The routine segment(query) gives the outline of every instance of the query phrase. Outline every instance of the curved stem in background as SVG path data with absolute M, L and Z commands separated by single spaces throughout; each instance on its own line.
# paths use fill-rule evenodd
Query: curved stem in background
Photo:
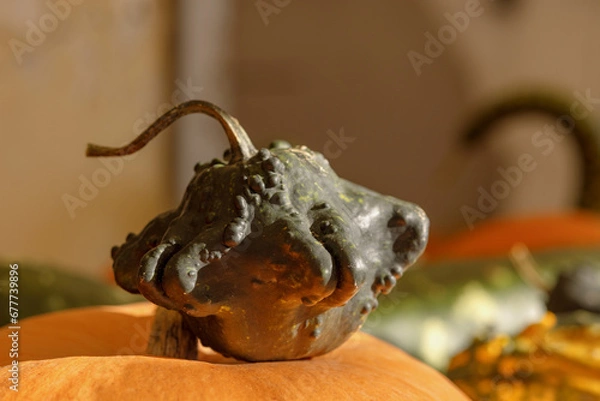
M 529 92 L 519 93 L 501 99 L 495 102 L 489 107 L 480 112 L 464 132 L 462 138 L 466 146 L 470 147 L 479 142 L 490 133 L 495 124 L 507 118 L 532 113 L 538 113 L 555 118 L 559 124 L 568 117 L 573 124 L 571 135 L 577 144 L 580 153 L 583 170 L 582 183 L 578 207 L 600 211 L 600 134 L 599 127 L 592 124 L 591 118 L 586 117 L 579 119 L 571 115 L 573 102 L 569 102 L 568 98 L 543 91 L 533 91 Z
M 522 243 L 516 243 L 511 249 L 509 253 L 509 257 L 516 271 L 523 281 L 529 285 L 542 291 L 546 294 L 549 294 L 552 288 L 541 275 L 539 267 L 526 245 Z
M 208 115 L 218 120 L 225 131 L 229 141 L 231 150 L 231 157 L 229 163 L 233 163 L 246 160 L 253 156 L 257 151 L 244 130 L 236 119 L 217 106 L 209 102 L 197 100 L 191 100 L 175 107 L 160 117 L 149 127 L 129 144 L 119 148 L 107 147 L 89 143 L 85 154 L 89 157 L 104 157 L 128 155 L 136 152 L 142 148 L 166 128 L 180 118 L 189 114 L 196 113 L 200 113 Z

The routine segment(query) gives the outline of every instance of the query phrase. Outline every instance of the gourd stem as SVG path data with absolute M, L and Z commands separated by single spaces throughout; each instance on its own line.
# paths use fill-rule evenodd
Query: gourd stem
M 230 163 L 247 160 L 254 155 L 257 151 L 246 133 L 237 120 L 226 112 L 215 105 L 209 102 L 197 100 L 191 100 L 177 106 L 161 116 L 156 121 L 129 144 L 119 148 L 107 147 L 89 143 L 85 154 L 89 157 L 104 157 L 128 155 L 136 152 L 142 148 L 161 132 L 178 119 L 186 115 L 193 113 L 200 113 L 208 115 L 218 120 L 225 131 L 229 141 L 231 150 L 231 154 Z
M 517 243 L 510 250 L 509 256 L 512 263 L 520 277 L 528 284 L 548 294 L 551 289 L 542 276 L 541 276 L 539 268 L 527 246 L 522 243 Z
M 197 360 L 198 356 L 198 339 L 183 320 L 181 314 L 177 311 L 168 310 L 158 306 L 154 319 L 146 350 L 146 354 L 150 355 L 191 360 Z

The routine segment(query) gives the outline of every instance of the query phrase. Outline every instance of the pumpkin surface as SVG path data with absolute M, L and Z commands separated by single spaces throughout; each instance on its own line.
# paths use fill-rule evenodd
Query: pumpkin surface
M 192 361 L 143 356 L 156 306 L 146 303 L 121 306 L 83 308 L 34 317 L 20 322 L 19 339 L 19 392 L 11 391 L 6 384 L 0 390 L 3 400 L 23 399 L 32 400 L 132 400 L 340 400 L 469 400 L 442 375 L 390 345 L 362 332 L 355 333 L 345 344 L 328 354 L 310 359 L 292 361 L 247 363 L 223 357 L 201 346 L 198 361 Z M 0 330 L 1 346 L 9 350 L 8 335 L 10 330 L 5 327 Z M 6 365 L 0 374 L 2 382 L 7 384 L 10 374 Z M 11 363 L 7 353 L 0 355 L 0 364 L 7 365 Z

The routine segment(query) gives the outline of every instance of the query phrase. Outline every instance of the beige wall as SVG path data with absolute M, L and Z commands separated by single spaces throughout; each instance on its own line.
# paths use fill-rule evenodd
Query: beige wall
M 205 118 L 191 117 L 177 126 L 186 128 L 178 143 L 178 186 L 172 189 L 169 135 L 156 140 L 118 173 L 71 217 L 63 201 L 64 194 L 79 197 L 80 177 L 91 180 L 106 168 L 100 161 L 83 158 L 86 143 L 121 144 L 170 103 L 177 79 L 204 90 L 194 96 L 220 103 L 238 117 L 258 146 L 266 146 L 271 139 L 282 138 L 322 151 L 340 131 L 356 140 L 330 158 L 333 166 L 343 176 L 377 190 L 422 204 L 431 216 L 434 233 L 466 228 L 459 206 L 476 202 L 478 186 L 488 187 L 497 177 L 496 168 L 511 165 L 528 147 L 529 137 L 547 120 L 518 120 L 499 128 L 500 138 L 474 157 L 459 157 L 459 163 L 453 163 L 454 148 L 463 122 L 478 105 L 510 89 L 536 86 L 553 87 L 567 92 L 590 89 L 595 96 L 600 97 L 600 25 L 595 22 L 600 9 L 596 0 L 538 0 L 505 2 L 480 0 L 484 10 L 418 77 L 407 58 L 409 50 L 423 51 L 426 32 L 434 32 L 448 23 L 444 14 L 462 11 L 471 0 L 380 1 L 265 1 L 282 5 L 265 20 L 251 0 L 181 0 L 177 23 L 171 23 L 172 2 L 155 0 L 83 1 L 19 62 L 8 45 L 11 38 L 26 42 L 30 19 L 36 27 L 51 11 L 44 0 L 7 0 L 0 3 L 0 131 L 3 145 L 0 161 L 1 204 L 0 258 L 46 261 L 95 276 L 110 262 L 109 247 L 122 241 L 128 231 L 138 231 L 151 217 L 175 204 L 197 160 L 208 160 L 221 154 L 226 143 L 217 125 Z M 577 176 L 572 148 L 561 146 L 516 188 L 494 213 L 540 212 L 571 207 Z M 173 66 L 173 32 L 184 34 L 178 68 Z M 511 2 L 516 8 L 501 8 Z
M 54 264 L 90 275 L 101 275 L 110 263 L 110 247 L 122 242 L 129 231 L 140 229 L 148 219 L 171 205 L 167 175 L 169 143 L 167 138 L 160 138 L 131 161 L 124 162 L 122 170 L 106 174 L 106 167 L 98 159 L 85 159 L 84 154 L 87 141 L 108 145 L 118 145 L 134 137 L 134 124 L 147 113 L 155 113 L 171 92 L 171 35 L 170 3 L 162 1 L 86 1 L 57 10 L 62 18 L 56 18 L 46 1 L 0 1 L 0 129 L 2 141 L 0 180 L 1 206 L 0 257 L 21 262 L 36 261 Z M 28 32 L 35 30 L 28 22 L 48 30 L 44 38 L 30 35 L 31 50 L 16 57 L 10 46 L 13 38 L 28 46 Z M 105 180 L 106 186 L 87 193 L 87 202 L 80 196 L 81 176 L 85 180 Z M 84 202 L 85 206 L 69 211 L 64 202 L 65 193 Z
M 488 189 L 499 177 L 496 170 L 514 165 L 521 154 L 531 151 L 531 135 L 552 119 L 518 118 L 498 128 L 498 135 L 475 154 L 456 154 L 456 148 L 461 128 L 476 109 L 500 95 L 516 90 L 547 88 L 561 91 L 574 100 L 573 91 L 591 89 L 593 96 L 600 99 L 600 44 L 599 3 L 593 0 L 562 1 L 558 0 L 498 1 L 482 0 L 374 1 L 265 1 L 273 6 L 260 12 L 253 2 L 238 1 L 235 41 L 231 55 L 237 88 L 236 104 L 238 117 L 249 133 L 262 145 L 275 136 L 322 151 L 331 139 L 331 131 L 337 133 L 343 127 L 345 135 L 355 138 L 331 163 L 341 175 L 377 190 L 420 203 L 432 217 L 432 230 L 438 233 L 467 228 L 460 210 L 462 205 L 476 206 L 479 186 Z M 550 156 L 543 157 L 536 153 L 537 168 L 489 215 L 548 212 L 573 207 L 578 185 L 577 155 L 565 140 Z M 471 8 L 475 10 L 464 28 L 431 63 L 423 66 L 420 75 L 416 74 L 407 56 L 412 49 L 423 54 L 427 31 L 437 36 L 439 29 L 449 24 L 446 14 L 453 15 Z M 598 118 L 600 107 L 592 113 Z

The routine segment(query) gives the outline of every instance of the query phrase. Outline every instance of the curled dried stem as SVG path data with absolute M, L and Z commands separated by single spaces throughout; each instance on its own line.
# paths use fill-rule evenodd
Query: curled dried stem
M 178 119 L 186 115 L 194 113 L 200 113 L 208 115 L 218 120 L 225 131 L 229 141 L 231 153 L 230 163 L 247 160 L 254 155 L 257 151 L 244 130 L 236 119 L 217 106 L 209 102 L 197 100 L 191 100 L 175 107 L 160 117 L 149 127 L 130 143 L 122 147 L 115 148 L 92 144 L 88 144 L 86 155 L 89 157 L 105 157 L 129 155 L 136 152 L 142 148 L 161 132 Z

